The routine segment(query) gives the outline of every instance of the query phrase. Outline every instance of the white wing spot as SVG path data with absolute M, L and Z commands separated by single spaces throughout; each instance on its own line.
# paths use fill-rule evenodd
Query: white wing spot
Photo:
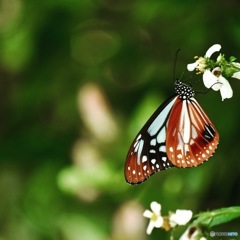
M 159 168 L 160 167 L 159 164 L 156 164 L 156 167 Z
M 142 162 L 146 162 L 147 160 L 147 156 L 145 154 L 142 158 Z
M 152 166 L 152 170 L 154 170 L 154 166 Z
M 202 157 L 205 158 L 207 156 L 204 154 L 202 154 Z
M 173 147 L 170 147 L 169 150 L 171 152 L 173 152 Z
M 194 160 L 192 159 L 191 158 L 191 162 L 194 163 Z
M 182 159 L 182 154 L 178 154 L 177 156 L 178 158 Z
M 140 157 L 143 149 L 144 143 L 145 142 L 141 139 L 139 142 L 139 148 L 137 154 L 137 164 L 140 165 Z
M 156 144 L 156 139 L 152 139 L 150 142 L 151 147 L 152 146 L 155 146 Z
M 138 142 L 138 140 L 136 140 L 134 144 L 134 148 L 135 148 Z
M 141 134 L 139 134 L 136 140 L 139 140 L 141 138 Z
M 147 167 L 147 165 L 144 165 L 143 168 L 144 171 L 146 171 Z
M 148 152 L 152 153 L 156 153 L 157 152 L 153 149 L 152 149 Z
M 134 147 L 134 152 L 137 152 L 138 150 L 140 141 L 136 141 L 138 142 L 135 142 Z
M 162 157 L 162 160 L 165 161 L 167 160 L 167 157 L 163 156 L 165 157 Z
M 159 147 L 159 151 L 162 152 L 166 152 L 166 147 L 167 146 L 163 145 Z
M 152 159 L 151 162 L 153 164 L 157 163 L 156 162 L 156 159 Z
M 132 173 L 135 174 L 136 172 L 137 171 L 133 170 Z

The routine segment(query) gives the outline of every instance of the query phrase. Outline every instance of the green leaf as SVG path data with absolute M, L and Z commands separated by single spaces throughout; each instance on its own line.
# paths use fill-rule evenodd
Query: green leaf
M 234 62 L 237 58 L 233 56 L 230 56 L 229 60 L 230 62 Z
M 198 218 L 192 223 L 195 225 L 199 224 L 204 226 L 210 228 L 214 226 L 222 224 L 230 221 L 236 218 L 240 217 L 240 206 L 233 206 L 235 207 L 223 208 L 219 209 L 211 211 L 212 212 L 206 212 L 198 214 L 197 216 Z

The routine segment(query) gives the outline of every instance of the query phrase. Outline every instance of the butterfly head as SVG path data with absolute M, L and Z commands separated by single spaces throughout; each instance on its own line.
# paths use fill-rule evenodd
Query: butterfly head
M 175 82 L 175 91 L 178 96 L 183 100 L 192 98 L 195 94 L 194 90 L 191 88 L 193 87 L 191 87 L 177 79 Z

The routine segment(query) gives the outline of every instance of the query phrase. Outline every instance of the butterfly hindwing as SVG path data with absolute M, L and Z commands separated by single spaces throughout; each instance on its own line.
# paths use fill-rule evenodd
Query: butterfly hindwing
M 206 114 L 202 109 L 194 97 L 187 100 L 178 99 L 175 103 L 170 114 L 168 122 L 168 128 L 166 140 L 167 154 L 171 162 L 177 167 L 191 167 L 196 166 L 202 163 L 210 158 L 214 152 L 217 146 L 219 140 L 219 136 L 217 131 L 215 127 Z

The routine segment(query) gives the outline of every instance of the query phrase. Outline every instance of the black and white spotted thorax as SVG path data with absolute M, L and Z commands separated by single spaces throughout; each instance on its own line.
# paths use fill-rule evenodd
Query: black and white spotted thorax
M 179 80 L 176 80 L 175 83 L 175 91 L 178 96 L 183 100 L 187 100 L 193 97 L 194 97 L 195 93 L 193 89 L 189 86 L 187 84 L 183 83 Z

